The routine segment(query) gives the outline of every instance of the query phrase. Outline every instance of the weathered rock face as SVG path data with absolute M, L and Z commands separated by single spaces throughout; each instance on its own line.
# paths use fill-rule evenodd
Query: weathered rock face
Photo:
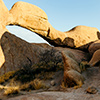
M 96 50 L 100 49 L 100 40 L 99 40 L 95 42 L 90 45 L 88 50 L 90 54 L 90 55 L 94 55 L 93 54 Z
M 20 39 L 21 38 L 18 38 L 15 36 L 7 32 L 5 32 L 1 40 L 1 43 L 3 50 L 5 58 L 5 62 L 3 66 L 2 66 L 0 70 L 0 74 L 10 71 L 15 70 L 19 68 L 26 67 L 30 67 L 32 64 L 37 62 L 39 57 L 39 53 L 44 50 L 40 47 L 37 48 L 36 44 L 35 46 L 30 44 L 25 41 Z
M 1 43 L 3 50 L 5 58 L 5 62 L 1 68 L 0 69 L 0 75 L 4 73 L 9 71 L 18 70 L 19 68 L 23 68 L 24 67 L 28 69 L 33 65 L 40 62 L 41 58 L 41 55 L 45 53 L 48 49 L 49 51 L 53 49 L 52 48 L 52 47 L 48 45 L 47 47 L 44 47 L 42 43 L 42 47 L 40 44 L 35 44 L 29 43 L 13 35 L 8 32 L 5 32 L 2 37 L 1 42 Z M 53 54 L 52 58 L 57 58 L 59 62 L 59 59 L 62 59 L 62 56 L 59 50 L 57 50 L 54 48 L 56 50 L 52 50 L 55 51 L 53 52 L 54 56 Z M 47 55 L 45 56 L 49 57 L 49 55 Z
M 92 56 L 91 61 L 90 59 L 89 63 L 91 66 L 95 66 L 97 63 L 100 64 L 100 40 L 99 40 L 95 42 L 90 45 L 88 50 L 90 55 Z
M 31 66 L 39 62 L 40 62 L 41 58 L 41 54 L 44 54 L 48 49 L 49 51 L 53 49 L 53 55 L 51 59 L 56 58 L 57 58 L 59 62 L 59 59 L 62 59 L 61 51 L 62 53 L 62 51 L 66 53 L 64 54 L 69 57 L 71 57 L 70 59 L 69 62 L 71 63 L 73 61 L 74 64 L 75 60 L 74 62 L 73 60 L 74 59 L 80 63 L 84 57 L 85 60 L 87 60 L 87 56 L 86 53 L 83 52 L 78 50 L 70 49 L 66 48 L 52 47 L 46 44 L 41 44 L 29 43 L 13 35 L 8 32 L 5 32 L 2 37 L 1 42 L 1 43 L 3 50 L 5 58 L 5 63 L 3 65 L 0 69 L 0 74 L 2 74 L 9 71 L 16 70 L 20 68 L 21 68 L 25 67 L 30 68 L 30 66 Z M 80 60 L 77 59 L 77 57 L 78 59 L 77 55 L 79 56 L 80 54 Z M 49 57 L 49 55 L 45 55 L 48 57 Z M 77 64 L 76 62 L 76 66 L 77 66 Z
M 56 49 L 62 51 L 60 52 L 64 52 L 65 55 L 70 57 L 79 63 L 83 61 L 88 61 L 89 59 L 89 54 L 80 50 L 67 48 L 59 47 L 55 47 Z

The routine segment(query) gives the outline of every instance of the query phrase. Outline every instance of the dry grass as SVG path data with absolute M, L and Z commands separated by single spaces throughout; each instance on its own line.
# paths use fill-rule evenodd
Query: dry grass
M 8 96 L 11 95 L 18 94 L 20 92 L 19 87 L 20 86 L 16 86 L 14 87 L 6 87 L 5 92 L 4 90 L 4 95 Z
M 81 80 L 80 82 L 79 80 L 78 85 L 74 86 L 74 90 L 75 89 L 82 87 L 83 84 Z
M 9 95 L 18 94 L 20 91 L 19 86 L 6 86 L 0 85 L 0 89 L 4 89 L 4 95 L 9 96 Z
M 60 85 L 62 89 L 65 89 L 66 87 L 64 81 L 62 81 L 61 85 Z
M 36 90 L 40 89 L 44 87 L 44 85 L 41 80 L 37 79 L 36 79 L 32 82 L 30 83 L 33 84 L 33 85 L 35 89 Z
M 4 75 L 0 76 L 0 84 L 1 84 L 13 77 L 15 73 L 15 71 L 10 71 L 12 72 L 5 73 Z
M 30 91 L 30 87 L 29 83 L 27 83 L 22 85 L 21 84 L 20 89 L 23 91 Z M 31 87 L 31 89 L 32 89 L 32 88 Z
M 36 90 L 46 87 L 45 86 L 41 80 L 37 79 L 34 80 L 28 83 L 21 85 L 20 89 L 21 87 L 21 90 L 25 91 Z
M 82 61 L 80 64 L 80 68 L 82 72 L 86 70 L 86 69 L 90 67 L 87 61 Z

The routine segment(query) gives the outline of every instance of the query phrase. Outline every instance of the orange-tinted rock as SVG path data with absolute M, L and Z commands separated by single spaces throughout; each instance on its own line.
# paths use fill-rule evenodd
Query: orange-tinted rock
M 3 34 L 7 29 L 6 28 L 7 23 L 8 25 L 8 20 L 9 12 L 2 0 L 0 0 L 0 41 L 1 41 L 1 38 Z M 5 61 L 4 55 L 2 51 L 1 42 L 0 42 L 0 68 L 2 66 Z
M 48 21 L 47 15 L 46 14 L 43 10 L 36 6 L 25 2 L 19 2 L 15 3 L 10 11 L 10 15 L 12 15 L 12 19 L 10 24 L 17 25 L 19 25 L 32 31 L 36 33 L 42 37 L 46 40 L 51 44 L 55 46 L 75 47 L 78 48 L 87 50 L 88 48 L 88 47 L 92 41 L 98 40 L 97 32 L 98 34 L 99 30 L 96 28 L 95 28 L 84 26 L 79 26 L 75 27 L 71 30 L 66 32 L 62 32 L 57 30 L 52 27 L 52 26 Z
M 66 32 L 68 37 L 73 39 L 74 41 L 74 43 L 76 47 L 85 50 L 83 49 L 87 50 L 89 45 L 90 45 L 91 42 L 98 40 L 98 35 L 96 34 L 100 31 L 96 28 L 85 26 L 79 25 L 81 26 L 77 26 L 70 30 Z

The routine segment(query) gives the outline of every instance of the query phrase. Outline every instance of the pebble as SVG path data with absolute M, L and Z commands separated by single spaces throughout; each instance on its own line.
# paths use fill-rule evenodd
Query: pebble
M 90 87 L 86 90 L 87 93 L 92 94 L 96 94 L 98 92 L 97 88 L 96 88 L 92 86 Z
M 53 79 L 50 84 L 53 86 L 55 86 L 55 81 Z

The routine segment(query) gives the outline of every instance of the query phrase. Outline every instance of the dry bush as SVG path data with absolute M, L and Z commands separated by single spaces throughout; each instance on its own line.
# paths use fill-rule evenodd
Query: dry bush
M 37 79 L 36 79 L 32 82 L 31 81 L 31 85 L 32 83 L 35 89 L 36 90 L 43 88 L 44 88 L 44 85 L 41 80 Z
M 22 85 L 21 85 L 20 89 L 21 87 L 21 90 L 25 91 L 36 90 L 40 89 L 45 87 L 45 86 L 41 80 L 37 79 L 34 80 L 28 83 L 26 83 Z
M 12 72 L 5 73 L 4 75 L 0 76 L 0 84 L 1 84 L 13 77 L 15 73 L 15 71 L 10 71 Z
M 4 91 L 4 95 L 8 96 L 11 95 L 18 94 L 20 92 L 19 87 L 20 86 L 13 87 L 15 86 L 11 87 L 6 87 L 6 90 Z
M 30 87 L 29 83 L 26 83 L 22 85 L 21 84 L 20 89 L 23 91 L 29 91 L 30 89 L 29 85 Z M 31 89 L 32 89 L 32 88 L 31 87 Z
M 82 61 L 80 64 L 80 68 L 82 72 L 86 70 L 86 69 L 90 67 L 90 66 L 87 61 Z
M 45 50 L 45 52 L 40 54 L 41 57 L 40 62 L 45 62 L 47 64 L 50 62 L 56 63 L 54 64 L 56 65 L 61 62 L 62 62 L 62 57 L 61 53 L 57 50 L 53 48 L 49 50 Z
M 31 68 L 31 72 L 27 71 L 26 69 L 22 68 L 23 69 L 18 69 L 20 70 L 16 71 L 15 76 L 15 81 L 20 81 L 18 82 L 24 83 L 29 82 L 34 79 L 34 73 L 32 72 L 33 70 Z

